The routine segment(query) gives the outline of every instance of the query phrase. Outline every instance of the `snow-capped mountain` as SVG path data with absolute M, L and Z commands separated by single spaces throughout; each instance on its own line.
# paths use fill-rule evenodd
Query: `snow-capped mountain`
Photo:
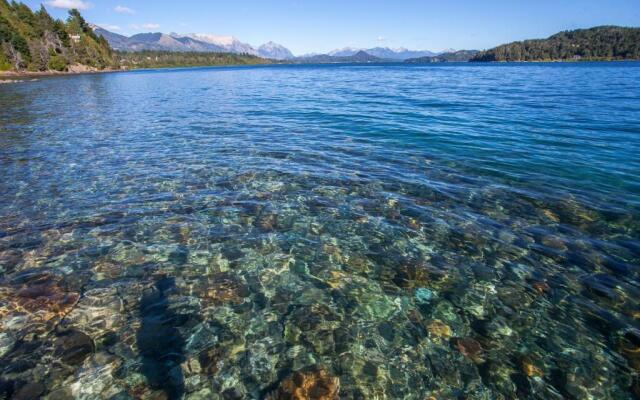
M 327 53 L 327 55 L 338 57 L 348 57 L 353 55 L 364 49 L 361 49 L 349 47 L 344 47 L 346 48 L 338 49 L 334 50 Z
M 258 51 L 250 45 L 242 42 L 232 36 L 213 35 L 213 34 L 198 33 L 196 34 L 190 34 L 185 36 L 193 39 L 222 47 L 229 52 L 236 53 L 241 53 L 254 55 L 258 55 Z
M 288 48 L 273 42 L 268 42 L 256 48 L 232 36 L 228 36 L 203 33 L 180 34 L 174 33 L 167 34 L 161 33 L 141 33 L 128 37 L 110 32 L 98 26 L 93 26 L 95 33 L 104 36 L 113 49 L 121 51 L 139 51 L 148 50 L 186 52 L 190 51 L 197 52 L 227 52 L 241 54 L 248 54 L 277 60 L 308 59 L 315 59 L 319 56 L 328 57 L 333 57 L 337 59 L 353 57 L 359 54 L 365 53 L 375 59 L 390 61 L 403 61 L 410 59 L 434 56 L 440 54 L 425 50 L 411 50 L 404 48 L 398 48 L 378 47 L 366 49 L 361 49 L 348 47 L 332 51 L 326 54 L 313 53 L 302 56 L 296 58 Z
M 270 42 L 262 45 L 257 49 L 258 53 L 261 57 L 273 59 L 278 60 L 282 60 L 293 59 L 294 57 L 290 50 L 281 45 L 270 41 Z
M 258 49 L 231 36 L 225 36 L 209 34 L 190 34 L 186 35 L 174 33 L 167 34 L 161 33 L 141 33 L 129 37 L 108 31 L 98 26 L 92 26 L 95 33 L 104 37 L 113 49 L 121 51 L 141 51 L 146 50 L 165 51 L 186 52 L 190 51 L 197 52 L 225 52 L 254 55 L 267 58 L 280 59 L 278 60 L 293 58 L 293 54 L 284 46 L 271 42 L 261 45 Z
M 433 56 L 437 54 L 427 50 L 411 50 L 404 48 L 398 48 L 394 49 L 386 47 L 378 47 L 367 49 L 360 49 L 348 47 L 342 49 L 338 49 L 327 53 L 332 56 L 343 57 L 347 57 L 352 56 L 358 52 L 363 51 L 373 56 L 384 59 L 403 61 L 410 58 L 416 58 L 418 57 Z

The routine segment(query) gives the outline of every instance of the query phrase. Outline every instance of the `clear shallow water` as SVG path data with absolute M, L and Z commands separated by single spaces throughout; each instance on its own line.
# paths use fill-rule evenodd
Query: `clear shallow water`
M 627 399 L 640 396 L 640 290 L 638 286 L 640 240 L 640 63 L 395 66 L 293 66 L 175 70 L 53 78 L 0 88 L 0 398 L 156 399 L 167 398 L 286 398 L 294 392 L 314 398 Z

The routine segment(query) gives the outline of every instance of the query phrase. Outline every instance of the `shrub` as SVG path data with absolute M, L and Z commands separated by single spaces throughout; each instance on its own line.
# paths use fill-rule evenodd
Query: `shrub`
M 51 56 L 49 60 L 48 66 L 50 70 L 60 71 L 64 71 L 66 69 L 67 65 L 67 60 L 61 55 L 57 54 L 52 56 Z

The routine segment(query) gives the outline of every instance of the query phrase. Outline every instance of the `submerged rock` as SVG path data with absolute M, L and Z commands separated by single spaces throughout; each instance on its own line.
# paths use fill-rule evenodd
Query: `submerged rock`
M 452 336 L 452 331 L 450 327 L 440 320 L 433 320 L 427 325 L 427 329 L 430 335 L 437 338 L 448 338 Z
M 432 290 L 425 288 L 418 288 L 416 291 L 415 296 L 417 303 L 422 304 L 426 304 L 433 300 L 435 296 L 435 294 Z
M 70 331 L 64 333 L 57 338 L 54 343 L 56 357 L 59 357 L 64 363 L 72 365 L 79 364 L 90 354 L 94 351 L 94 344 L 90 337 L 84 333 L 79 331 Z
M 293 373 L 280 382 L 277 389 L 268 396 L 268 400 L 306 400 L 310 399 L 321 400 L 337 400 L 339 396 L 340 381 L 337 377 L 330 375 L 324 368 L 312 368 L 306 371 L 298 371 Z
M 5 325 L 5 329 L 18 332 L 22 335 L 29 333 L 43 334 L 52 329 L 75 305 L 80 297 L 79 293 L 69 290 L 61 278 L 53 274 L 40 272 L 32 274 L 24 275 L 19 277 L 10 284 L 0 288 L 0 298 L 3 304 L 0 308 L 0 324 Z M 9 326 L 6 326 L 12 317 L 19 317 L 20 323 L 14 318 Z
M 452 343 L 458 350 L 461 354 L 468 358 L 477 363 L 484 361 L 483 349 L 480 343 L 473 339 L 468 337 L 462 338 L 458 337 L 452 339 Z
M 523 358 L 521 361 L 521 369 L 524 374 L 528 377 L 542 377 L 545 375 L 544 374 L 541 369 L 536 366 L 531 360 L 527 358 Z

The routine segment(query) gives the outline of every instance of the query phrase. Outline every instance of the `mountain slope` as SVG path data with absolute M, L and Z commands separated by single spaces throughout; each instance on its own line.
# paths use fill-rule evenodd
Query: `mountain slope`
M 603 26 L 587 29 L 561 32 L 546 39 L 526 40 L 502 45 L 479 53 L 471 61 L 489 62 L 494 61 L 538 61 L 561 60 L 615 60 L 640 59 L 640 28 L 631 28 L 612 26 Z
M 112 51 L 106 40 L 95 35 L 89 24 L 83 18 L 77 10 L 70 10 L 66 23 L 52 18 L 42 6 L 36 13 L 25 4 L 0 0 L 0 70 L 30 71 L 67 70 L 71 65 L 76 64 L 98 69 L 103 69 L 112 65 Z

